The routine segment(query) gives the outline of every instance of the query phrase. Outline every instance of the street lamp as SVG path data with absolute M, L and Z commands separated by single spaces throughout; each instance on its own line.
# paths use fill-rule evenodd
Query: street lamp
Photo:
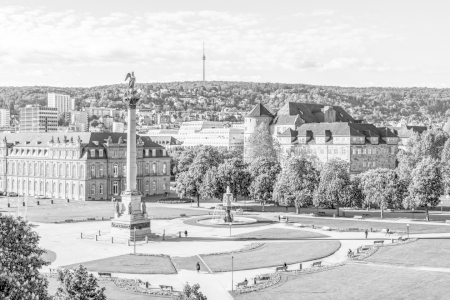
M 134 254 L 136 254 L 136 227 L 134 227 Z
M 409 238 L 409 224 L 407 224 L 407 230 L 408 240 Z
M 230 227 L 230 238 L 231 236 L 231 227 L 232 223 L 230 222 L 229 226 L 230 225 L 229 229 Z
M 234 256 L 232 256 L 232 291 L 233 293 L 234 285 L 234 281 L 233 283 L 234 277 L 233 278 L 234 275 L 234 270 L 233 266 Z

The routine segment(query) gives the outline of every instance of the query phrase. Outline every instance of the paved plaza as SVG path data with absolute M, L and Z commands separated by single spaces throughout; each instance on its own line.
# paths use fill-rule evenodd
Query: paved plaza
M 351 295 L 372 299 L 373 283 L 382 280 L 380 275 L 389 271 L 390 280 L 379 284 L 383 291 L 380 295 L 393 296 L 397 286 L 391 282 L 398 280 L 403 289 L 419 285 L 421 276 L 433 278 L 449 277 L 450 270 L 442 251 L 450 245 L 450 224 L 415 222 L 409 236 L 420 240 L 407 244 L 380 248 L 374 254 L 363 260 L 351 260 L 346 256 L 349 249 L 355 252 L 362 245 L 373 245 L 376 240 L 388 244 L 401 236 L 406 237 L 406 220 L 388 219 L 355 220 L 347 218 L 324 218 L 299 216 L 289 212 L 290 224 L 277 222 L 279 213 L 267 212 L 248 212 L 244 216 L 261 220 L 253 226 L 198 226 L 191 222 L 196 219 L 210 217 L 212 204 L 203 205 L 201 209 L 187 204 L 164 204 L 148 201 L 147 208 L 149 215 L 163 215 L 168 218 L 151 219 L 151 230 L 159 236 L 149 240 L 136 242 L 136 253 L 143 256 L 133 256 L 134 244 L 118 239 L 112 242 L 110 231 L 111 221 L 90 221 L 61 223 L 32 221 L 33 227 L 41 236 L 40 247 L 51 251 L 47 254 L 53 262 L 41 271 L 47 273 L 59 267 L 72 268 L 82 263 L 96 276 L 101 272 L 111 272 L 113 277 L 135 279 L 149 282 L 152 288 L 158 289 L 161 284 L 171 286 L 176 290 L 181 290 L 186 281 L 192 284 L 199 283 L 204 294 L 211 299 L 276 299 L 275 295 L 283 294 L 285 299 L 295 299 L 297 294 L 306 299 L 326 299 L 331 296 L 337 299 L 348 299 L 349 288 L 337 293 L 349 281 L 353 282 L 358 278 L 358 289 L 366 292 L 356 293 L 351 289 Z M 254 277 L 263 274 L 274 274 L 277 266 L 288 265 L 288 270 L 308 269 L 319 260 L 324 267 L 345 263 L 332 269 L 306 274 L 284 273 L 276 284 L 259 291 L 241 294 L 232 293 L 238 283 L 247 279 L 252 287 Z M 75 220 L 81 211 L 92 209 L 95 213 L 113 211 L 113 204 L 103 202 L 54 204 L 48 212 L 53 221 L 64 220 L 70 213 Z M 156 296 L 138 294 L 119 288 L 110 282 L 101 282 L 101 286 L 105 286 L 109 294 L 126 295 L 131 299 L 161 299 Z M 365 240 L 364 232 L 344 232 L 344 228 L 374 229 Z M 430 294 L 429 300 L 448 292 L 446 288 L 441 286 Z M 410 288 L 406 298 L 420 296 L 420 288 Z M 35 207 L 30 206 L 28 212 L 36 211 L 32 218 L 40 221 L 40 211 Z M 388 236 L 378 229 L 390 228 L 398 233 Z M 17 213 L 14 209 L 7 210 L 3 204 L 0 210 L 4 213 Z M 341 229 L 330 231 L 319 228 L 326 225 Z M 317 286 L 317 282 L 328 282 L 327 286 Z M 195 268 L 197 262 L 202 266 L 199 273 Z M 363 290 L 361 286 L 371 285 Z M 369 274 L 362 277 L 356 274 Z M 51 281 L 50 288 L 56 284 Z

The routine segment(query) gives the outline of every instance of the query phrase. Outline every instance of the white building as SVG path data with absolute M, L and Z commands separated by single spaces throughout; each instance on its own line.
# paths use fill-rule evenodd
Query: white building
M 42 107 L 39 105 L 28 105 L 25 107 L 20 109 L 20 126 L 19 133 L 28 132 L 32 132 L 36 133 L 41 132 L 57 132 L 58 128 L 58 113 L 57 108 L 49 107 Z
M 201 130 L 205 129 L 209 129 L 224 128 L 224 123 L 222 122 L 208 121 L 192 121 L 188 122 L 183 122 L 180 126 L 179 133 L 178 131 L 178 136 L 176 137 L 175 138 L 184 143 L 184 139 L 189 136 L 198 132 Z
M 123 122 L 113 122 L 112 127 L 112 132 L 114 132 L 123 133 L 125 130 L 125 126 Z
M 0 127 L 10 127 L 11 118 L 10 117 L 10 110 L 8 109 L 0 109 Z
M 58 113 L 69 112 L 67 111 L 75 110 L 75 99 L 72 98 L 68 95 L 52 93 L 48 93 L 48 107 L 57 108 Z

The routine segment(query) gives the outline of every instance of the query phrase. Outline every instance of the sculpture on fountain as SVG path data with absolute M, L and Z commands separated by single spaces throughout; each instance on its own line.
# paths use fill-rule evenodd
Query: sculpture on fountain
M 233 222 L 233 218 L 231 213 L 232 205 L 233 195 L 230 190 L 230 188 L 231 187 L 227 186 L 226 192 L 223 196 L 223 206 L 226 211 L 225 215 L 224 216 L 224 222 L 227 223 L 231 223 Z

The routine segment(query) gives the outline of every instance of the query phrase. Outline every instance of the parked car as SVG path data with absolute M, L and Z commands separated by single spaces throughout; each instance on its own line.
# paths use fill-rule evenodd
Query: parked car
M 0 196 L 6 196 L 6 192 L 0 191 Z
M 36 194 L 35 199 L 45 199 L 48 198 L 44 195 L 37 195 Z
M 19 195 L 15 192 L 10 192 L 9 191 L 8 196 L 12 197 L 16 197 Z

